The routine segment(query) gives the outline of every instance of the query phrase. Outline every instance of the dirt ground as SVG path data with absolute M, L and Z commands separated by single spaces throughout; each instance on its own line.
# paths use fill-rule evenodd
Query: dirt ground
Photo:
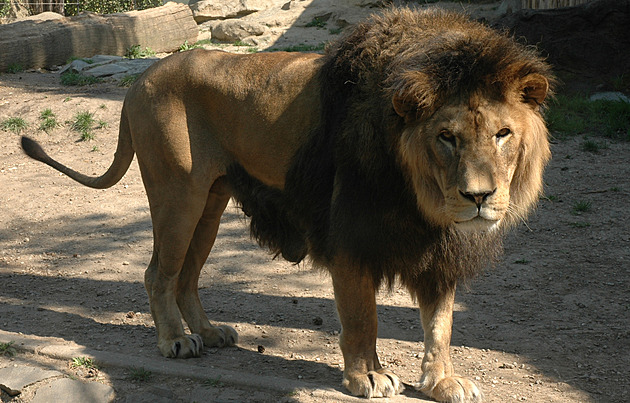
M 546 193 L 536 213 L 509 236 L 501 263 L 458 294 L 451 352 L 457 372 L 477 380 L 488 402 L 626 402 L 630 400 L 630 225 L 630 143 L 596 139 L 603 146 L 597 154 L 581 151 L 582 137 L 553 140 L 553 159 L 545 175 Z M 151 256 L 152 236 L 148 205 L 136 163 L 118 185 L 104 191 L 85 188 L 22 154 L 16 133 L 0 131 L 0 330 L 27 335 L 53 337 L 95 349 L 128 354 L 133 368 L 133 356 L 159 356 L 142 276 Z M 343 361 L 337 344 L 339 331 L 330 279 L 306 265 L 297 266 L 272 258 L 250 241 L 246 221 L 233 205 L 226 210 L 218 239 L 200 279 L 200 296 L 210 318 L 218 323 L 231 325 L 240 333 L 239 347 L 206 350 L 201 358 L 185 361 L 193 367 L 242 371 L 245 376 L 263 375 L 307 381 L 328 388 L 341 384 Z M 78 88 L 61 86 L 58 74 L 30 72 L 0 75 L 0 120 L 20 116 L 30 124 L 23 133 L 38 139 L 54 157 L 85 173 L 101 174 L 110 163 L 116 146 L 119 115 L 126 89 L 110 83 Z M 21 361 L 37 363 L 82 379 L 106 383 L 114 387 L 119 401 L 165 388 L 171 401 L 194 401 L 199 387 L 227 393 L 216 401 L 317 401 L 310 395 L 277 396 L 235 391 L 218 380 L 200 381 L 155 376 L 144 379 L 128 369 L 100 367 L 97 376 L 70 368 L 67 362 L 19 352 L 16 357 L 0 356 L 0 368 Z M 419 313 L 403 288 L 379 295 L 379 350 L 381 361 L 410 385 L 419 380 L 423 348 Z M 107 126 L 93 131 L 96 139 L 82 142 L 66 121 L 87 110 Z M 49 107 L 63 125 L 48 133 L 38 130 L 40 112 Z M 27 402 L 28 389 L 22 397 L 12 399 L 2 392 L 2 402 Z M 572 207 L 589 202 L 591 210 L 576 214 Z M 407 391 L 407 395 L 422 400 L 420 393 Z

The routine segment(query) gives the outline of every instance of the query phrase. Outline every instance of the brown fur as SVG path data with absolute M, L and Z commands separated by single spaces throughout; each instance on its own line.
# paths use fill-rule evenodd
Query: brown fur
M 456 283 L 475 275 L 498 256 L 504 230 L 525 217 L 541 191 L 543 169 L 549 157 L 547 134 L 539 109 L 553 81 L 548 66 L 530 50 L 480 24 L 449 12 L 391 10 L 358 25 L 344 38 L 330 46 L 325 56 L 289 54 L 230 55 L 220 52 L 193 51 L 169 57 L 150 68 L 128 92 L 122 114 L 118 152 L 108 172 L 100 178 L 88 178 L 52 160 L 33 142 L 24 138 L 22 147 L 29 155 L 92 187 L 109 186 L 119 180 L 136 152 L 149 199 L 155 235 L 154 253 L 145 278 L 161 352 L 168 357 L 199 356 L 202 345 L 219 346 L 235 344 L 237 335 L 229 326 L 210 326 L 197 295 L 197 278 L 215 239 L 221 214 L 232 195 L 252 219 L 252 235 L 275 254 L 298 263 L 308 254 L 316 264 L 330 271 L 343 332 L 340 339 L 345 365 L 343 383 L 351 393 L 368 397 L 391 396 L 403 390 L 397 376 L 380 366 L 376 352 L 376 292 L 383 281 L 391 284 L 398 278 L 418 301 L 425 335 L 425 351 L 419 388 L 439 401 L 480 401 L 481 394 L 473 382 L 455 375 L 448 355 Z M 180 312 L 194 334 L 183 334 Z

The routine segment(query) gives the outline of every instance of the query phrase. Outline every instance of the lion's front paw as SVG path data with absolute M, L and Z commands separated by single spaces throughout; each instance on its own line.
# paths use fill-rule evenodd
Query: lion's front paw
M 183 358 L 198 357 L 200 356 L 204 346 L 202 337 L 197 334 L 191 334 L 171 340 L 167 340 L 163 342 L 160 342 L 158 346 L 163 356 L 169 358 Z
M 206 347 L 227 347 L 234 346 L 238 341 L 238 334 L 231 326 L 223 325 L 221 326 L 214 326 L 209 329 L 202 332 L 203 342 Z
M 353 395 L 362 396 L 369 398 L 376 397 L 390 397 L 400 393 L 404 390 L 404 386 L 398 377 L 391 371 L 383 368 L 375 371 L 369 371 L 367 374 L 344 376 L 343 386 L 347 388 Z
M 440 402 L 465 403 L 480 403 L 483 399 L 483 395 L 474 382 L 462 377 L 457 376 L 453 376 L 442 379 L 433 387 L 423 387 L 422 385 L 418 386 L 421 391 L 436 400 Z

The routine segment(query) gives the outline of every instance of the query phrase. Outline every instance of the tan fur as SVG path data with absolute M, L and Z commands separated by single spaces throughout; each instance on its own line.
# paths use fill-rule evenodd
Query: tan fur
M 353 394 L 369 397 L 392 396 L 403 391 L 401 380 L 380 365 L 376 352 L 377 323 L 375 293 L 382 279 L 400 279 L 419 303 L 426 347 L 418 388 L 439 401 L 478 402 L 482 396 L 475 383 L 454 374 L 449 355 L 455 285 L 460 278 L 470 276 L 497 253 L 501 230 L 523 219 L 541 193 L 543 168 L 550 156 L 545 125 L 538 108 L 547 95 L 551 78 L 546 65 L 532 54 L 485 27 L 453 14 L 393 10 L 360 25 L 347 37 L 331 47 L 327 56 L 280 53 L 237 55 L 199 50 L 174 55 L 152 66 L 128 92 L 122 112 L 118 148 L 112 167 L 102 176 L 94 179 L 76 172 L 51 159 L 34 141 L 23 138 L 23 148 L 30 156 L 48 164 L 89 187 L 109 187 L 121 178 L 136 153 L 149 201 L 154 231 L 153 255 L 144 279 L 158 335 L 158 346 L 164 357 L 199 357 L 202 347 L 234 345 L 238 336 L 231 327 L 210 325 L 197 293 L 198 275 L 213 245 L 222 213 L 231 195 L 241 194 L 255 219 L 263 202 L 281 212 L 258 223 L 261 240 L 300 260 L 301 246 L 331 274 L 342 330 L 340 344 L 344 358 L 344 386 Z M 457 71 L 443 71 L 438 57 L 458 51 L 474 60 L 484 60 L 486 49 L 507 53 L 496 72 L 486 77 L 484 71 L 466 81 L 457 80 Z M 394 199 L 400 206 L 367 200 L 389 186 L 399 192 Z M 282 235 L 300 233 L 304 240 L 288 245 L 271 230 L 279 219 Z M 376 268 L 371 249 L 385 245 L 387 262 Z M 354 179 L 364 180 L 366 200 L 353 201 Z M 374 221 L 390 232 L 383 236 L 364 218 L 374 204 Z M 233 165 L 242 167 L 240 184 L 228 172 Z M 357 222 L 343 203 L 362 208 Z M 183 315 L 193 334 L 186 335 L 180 321 Z M 443 45 L 430 42 L 446 30 Z M 320 228 L 322 216 L 325 223 L 334 216 L 339 221 Z M 481 47 L 468 49 L 475 40 L 484 41 Z M 405 245 L 399 246 L 393 237 L 401 235 Z M 273 194 L 273 199 L 256 198 L 260 194 Z M 450 40 L 461 38 L 452 51 Z M 331 172 L 333 177 L 311 177 Z

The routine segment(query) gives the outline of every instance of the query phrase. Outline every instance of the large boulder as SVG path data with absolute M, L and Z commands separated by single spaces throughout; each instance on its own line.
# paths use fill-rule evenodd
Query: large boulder
M 274 4 L 274 0 L 198 0 L 189 2 L 189 4 L 196 22 L 201 23 L 211 20 L 232 18 L 244 16 L 255 12 L 271 8 Z
M 247 37 L 264 35 L 268 30 L 268 28 L 261 24 L 254 22 L 250 22 L 237 19 L 222 21 L 212 27 L 212 38 L 226 42 L 232 42 L 241 41 Z

